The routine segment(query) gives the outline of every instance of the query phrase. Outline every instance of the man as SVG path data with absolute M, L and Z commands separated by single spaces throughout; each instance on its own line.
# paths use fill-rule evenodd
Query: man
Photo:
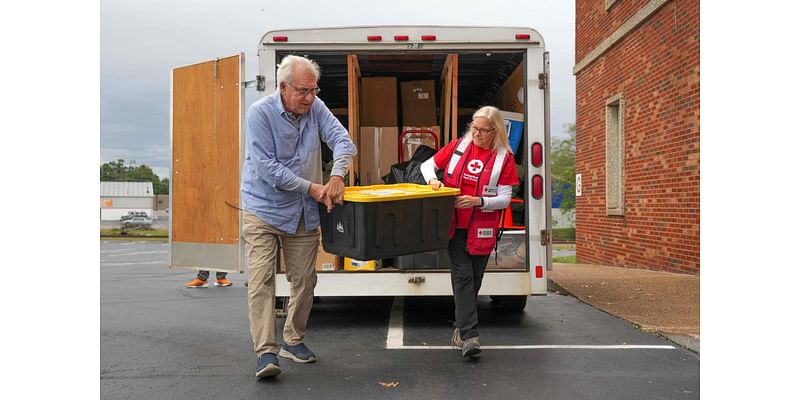
M 185 284 L 185 288 L 204 288 L 208 287 L 208 281 L 210 274 L 210 270 L 199 270 L 199 271 L 195 279 Z M 227 287 L 232 286 L 233 282 L 227 279 L 227 272 L 217 271 L 215 275 L 216 279 L 214 283 L 215 286 L 223 287 Z
M 256 378 L 277 376 L 281 372 L 277 355 L 301 363 L 315 362 L 316 356 L 304 343 L 307 321 L 311 310 L 317 277 L 315 268 L 317 249 L 319 245 L 319 214 L 317 202 L 325 203 L 329 212 L 335 204 L 342 204 L 344 192 L 343 177 L 357 151 L 346 130 L 321 100 L 317 99 L 320 71 L 317 64 L 303 57 L 286 56 L 277 70 L 278 91 L 250 105 L 246 119 L 247 140 L 241 187 L 245 241 L 248 253 L 248 297 L 250 328 L 255 351 L 258 356 Z M 275 261 L 279 246 L 283 249 L 284 264 L 291 291 L 283 334 L 284 344 L 279 347 L 276 340 L 275 301 Z M 323 187 L 320 148 L 320 139 L 333 151 L 334 162 L 329 182 Z

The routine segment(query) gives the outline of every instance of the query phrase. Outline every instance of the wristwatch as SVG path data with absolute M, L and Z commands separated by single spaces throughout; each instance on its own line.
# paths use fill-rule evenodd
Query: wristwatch
M 483 197 L 479 197 L 480 201 L 479 207 L 481 207 L 481 209 L 484 205 L 484 199 Z

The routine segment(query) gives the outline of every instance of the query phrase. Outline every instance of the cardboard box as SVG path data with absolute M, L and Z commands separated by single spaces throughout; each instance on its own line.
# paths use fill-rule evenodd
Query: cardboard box
M 329 272 L 342 270 L 343 263 L 342 261 L 342 257 L 325 252 L 321 241 L 318 247 L 315 270 L 319 272 Z M 282 249 L 279 252 L 279 259 L 278 261 L 280 273 L 285 273 L 285 259 Z M 320 235 L 320 241 L 322 240 Z
M 412 131 L 402 136 L 401 143 L 399 143 L 402 154 L 402 161 L 406 161 L 410 160 L 416 150 L 421 144 L 432 148 L 438 151 L 438 145 L 437 141 L 441 139 L 440 134 L 439 126 L 434 126 L 412 127 L 404 126 L 401 132 Z M 414 133 L 413 130 L 431 130 L 435 136 L 435 140 L 430 134 L 422 133 Z
M 362 127 L 360 131 L 359 164 L 359 181 L 361 186 L 383 184 L 381 177 L 389 173 L 392 165 L 398 163 L 398 137 L 399 133 L 397 127 Z
M 424 80 L 420 81 L 416 81 L 400 82 L 401 92 L 402 116 L 403 126 L 431 126 L 439 124 L 436 111 L 437 107 L 435 88 L 435 82 L 432 80 Z
M 341 257 L 325 252 L 323 248 L 322 243 L 318 248 L 316 264 L 316 271 L 321 272 L 330 272 L 337 271 L 342 269 Z
M 398 126 L 397 85 L 397 81 L 395 77 L 366 77 L 361 80 L 361 126 L 384 127 L 394 127 Z

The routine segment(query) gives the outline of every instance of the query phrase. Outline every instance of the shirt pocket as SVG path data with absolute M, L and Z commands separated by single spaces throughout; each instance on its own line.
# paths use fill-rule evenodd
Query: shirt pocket
M 297 153 L 299 141 L 299 135 L 296 130 L 288 129 L 290 130 L 284 130 L 278 131 L 275 135 L 275 140 L 276 156 L 280 162 L 287 162 L 293 159 Z
M 320 146 L 321 142 L 319 128 L 317 123 L 309 122 L 305 128 L 304 137 L 304 143 L 302 147 L 303 152 L 311 156 L 318 154 L 320 150 Z

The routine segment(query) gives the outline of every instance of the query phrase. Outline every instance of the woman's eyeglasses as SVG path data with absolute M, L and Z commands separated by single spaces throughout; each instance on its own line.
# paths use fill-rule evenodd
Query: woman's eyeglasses
M 470 127 L 472 131 L 472 133 L 480 133 L 483 135 L 485 135 L 495 130 L 495 128 L 488 129 L 482 128 L 478 128 L 471 124 L 470 123 Z

